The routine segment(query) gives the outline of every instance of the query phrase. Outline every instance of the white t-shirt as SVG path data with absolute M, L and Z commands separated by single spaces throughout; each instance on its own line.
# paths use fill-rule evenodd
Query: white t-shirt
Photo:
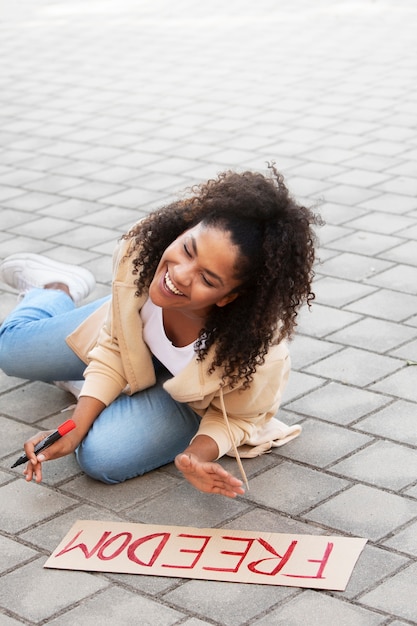
M 148 298 L 140 312 L 143 324 L 143 336 L 144 340 L 153 354 L 173 375 L 177 375 L 181 371 L 190 363 L 195 355 L 194 342 L 184 347 L 175 347 L 166 335 L 163 323 L 163 319 L 162 308 L 157 306 Z

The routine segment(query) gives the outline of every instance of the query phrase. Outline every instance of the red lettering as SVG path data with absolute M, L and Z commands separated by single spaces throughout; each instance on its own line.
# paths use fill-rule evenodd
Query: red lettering
M 203 540 L 203 544 L 198 550 L 188 549 L 182 549 L 178 550 L 182 553 L 196 554 L 196 556 L 190 565 L 181 565 L 163 564 L 162 567 L 173 568 L 177 568 L 190 569 L 194 568 L 197 563 L 201 557 L 207 545 L 211 538 L 211 536 L 203 536 L 187 534 L 179 534 L 178 537 L 201 539 Z
M 262 538 L 258 538 L 259 543 L 269 552 L 275 556 L 269 557 L 258 560 L 248 564 L 248 569 L 253 573 L 266 575 L 273 576 L 280 572 L 290 558 L 297 544 L 297 541 L 293 540 L 287 550 L 283 556 L 279 555 L 271 545 Z M 279 560 L 279 562 L 273 570 L 269 572 L 267 571 L 260 571 L 257 567 L 259 564 L 268 561 L 274 561 L 277 557 Z
M 240 559 L 234 568 L 224 568 L 206 567 L 202 568 L 205 570 L 218 571 L 231 572 L 236 573 L 239 569 L 244 559 L 248 553 L 251 547 L 255 540 L 255 538 L 245 538 L 224 536 L 223 535 L 222 539 L 233 541 L 243 541 L 247 543 L 246 549 L 242 552 L 238 552 L 222 551 L 219 553 L 232 556 L 240 556 Z
M 168 541 L 170 537 L 170 533 L 164 532 L 166 533 L 157 533 L 146 536 L 140 538 L 135 541 L 129 546 L 127 555 L 130 560 L 140 565 L 144 566 L 149 567 L 153 565 L 165 546 Z M 148 562 L 144 562 L 137 557 L 136 552 L 137 548 L 147 542 L 159 537 L 162 537 L 159 543 L 152 554 Z
M 91 558 L 95 553 L 102 545 L 106 540 L 111 533 L 111 531 L 105 531 L 102 536 L 93 548 L 92 547 L 90 551 L 87 547 L 85 543 L 80 543 L 72 546 L 78 538 L 83 532 L 81 529 L 75 536 L 60 552 L 55 555 L 56 558 L 72 550 L 79 549 L 82 551 L 86 559 Z
M 320 565 L 317 572 L 314 576 L 301 575 L 289 574 L 285 574 L 285 576 L 290 577 L 296 578 L 317 579 L 321 579 L 325 578 L 323 575 L 324 570 L 328 562 L 329 558 L 335 544 L 328 542 L 322 559 L 308 559 L 308 562 L 313 563 L 319 563 Z
M 104 543 L 97 553 L 97 557 L 101 560 L 111 560 L 117 557 L 126 547 L 130 542 L 132 538 L 132 534 L 129 532 L 123 532 L 116 535 Z M 104 555 L 104 550 L 106 549 L 121 537 L 125 536 L 125 539 L 121 545 L 111 554 L 107 556 Z

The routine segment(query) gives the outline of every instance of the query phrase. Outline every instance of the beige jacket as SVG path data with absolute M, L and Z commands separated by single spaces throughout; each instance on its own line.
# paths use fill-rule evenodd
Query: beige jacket
M 274 443 L 274 439 L 292 438 L 300 431 L 282 432 L 282 423 L 272 419 L 278 408 L 289 375 L 290 363 L 287 347 L 284 343 L 271 347 L 262 366 L 258 367 L 250 387 L 244 391 L 241 384 L 232 389 L 227 385 L 222 385 L 222 370 L 216 369 L 211 375 L 207 373 L 213 354 L 213 348 L 202 363 L 195 359 L 181 372 L 167 381 L 163 387 L 177 401 L 189 404 L 202 419 L 198 433 L 207 435 L 216 441 L 219 449 L 219 457 L 243 445 L 257 446 L 258 454 L 267 451 Z M 121 393 L 133 394 L 155 384 L 155 376 L 151 354 L 142 337 L 142 324 L 139 312 L 147 297 L 135 297 L 136 288 L 132 271 L 132 261 L 127 256 L 131 242 L 123 240 L 115 252 L 113 263 L 113 284 L 111 301 L 103 305 L 78 327 L 67 339 L 67 343 L 87 365 L 85 372 L 85 382 L 80 395 L 94 397 L 108 405 Z

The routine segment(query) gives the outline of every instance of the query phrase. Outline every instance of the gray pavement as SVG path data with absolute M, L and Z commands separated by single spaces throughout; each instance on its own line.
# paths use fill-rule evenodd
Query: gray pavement
M 184 188 L 228 168 L 265 170 L 266 161 L 275 160 L 295 196 L 320 210 L 324 217 L 315 282 L 317 298 L 312 311 L 302 310 L 298 334 L 292 345 L 293 371 L 279 418 L 303 424 L 303 435 L 278 451 L 245 463 L 252 489 L 234 501 L 195 492 L 170 466 L 119 486 L 107 487 L 84 477 L 71 457 L 49 464 L 43 485 L 26 484 L 19 471 L 9 469 L 24 440 L 40 428 L 57 426 L 72 397 L 50 385 L 0 376 L 0 555 L 0 626 L 40 624 L 198 626 L 208 625 L 363 626 L 417 624 L 417 96 L 417 8 L 415 0 L 299 0 L 219 1 L 198 4 L 189 0 L 39 0 L 0 2 L 0 258 L 24 250 L 83 265 L 95 273 L 99 284 L 91 298 L 109 293 L 111 253 L 118 237 L 139 216 L 174 197 Z M 369 541 L 344 592 L 140 576 L 45 570 L 43 563 L 77 518 L 368 537 Z M 17 295 L 1 284 L 0 318 L 13 308 Z

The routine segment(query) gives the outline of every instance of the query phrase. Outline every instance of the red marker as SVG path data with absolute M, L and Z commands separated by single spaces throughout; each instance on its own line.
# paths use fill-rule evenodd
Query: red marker
M 73 420 L 69 419 L 58 427 L 58 429 L 49 435 L 44 439 L 37 444 L 34 449 L 35 454 L 42 451 L 51 445 L 63 436 L 72 430 L 76 427 L 76 425 Z M 11 467 L 13 468 L 24 463 L 28 461 L 26 454 L 22 454 L 17 460 Z

